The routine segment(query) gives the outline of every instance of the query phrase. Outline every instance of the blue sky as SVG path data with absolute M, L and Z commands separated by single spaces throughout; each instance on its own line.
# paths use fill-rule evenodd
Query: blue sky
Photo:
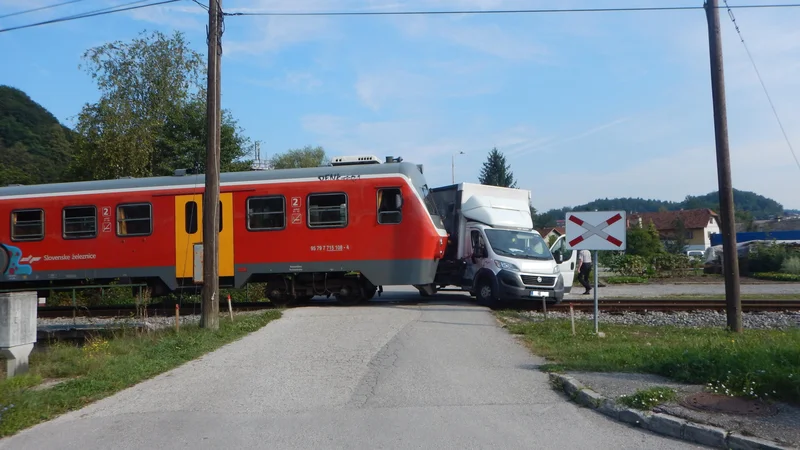
M 584 203 L 597 198 L 626 196 L 678 200 L 718 189 L 705 15 L 699 10 L 676 12 L 453 16 L 325 17 L 227 17 L 223 39 L 222 106 L 232 111 L 250 139 L 261 141 L 262 157 L 307 145 L 322 145 L 331 156 L 356 154 L 393 155 L 424 165 L 430 186 L 451 183 L 451 155 L 463 151 L 455 160 L 456 181 L 476 181 L 482 163 L 493 146 L 504 152 L 521 187 L 532 190 L 534 206 L 541 210 Z M 0 83 L 21 88 L 70 127 L 83 104 L 97 100 L 98 92 L 89 75 L 78 68 L 84 50 L 113 40 L 130 40 L 143 30 L 183 31 L 194 49 L 205 55 L 206 11 L 188 0 L 173 4 L 9 32 L 0 34 L 5 66 L 0 71 Z M 727 12 L 722 12 L 729 128 L 734 187 L 772 197 L 788 208 L 800 208 L 800 173 Z M 800 153 L 800 29 L 800 8 L 734 10 L 736 19 L 767 86 L 795 151 Z M 225 11 L 286 11 L 488 9 L 702 5 L 702 0 L 305 0 L 223 0 Z M 0 28 L 47 19 L 122 3 L 126 0 L 86 0 L 76 4 L 0 20 Z M 0 0 L 0 14 L 53 3 L 57 0 Z M 730 5 L 784 2 L 780 0 L 729 0 Z

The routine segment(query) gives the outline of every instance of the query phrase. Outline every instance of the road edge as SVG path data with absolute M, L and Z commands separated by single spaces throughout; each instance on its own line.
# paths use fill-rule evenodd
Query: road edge
M 736 432 L 713 426 L 694 422 L 672 415 L 624 407 L 585 386 L 573 377 L 550 372 L 548 374 L 551 385 L 557 390 L 563 391 L 571 401 L 599 412 L 615 420 L 662 435 L 693 443 L 724 449 L 748 450 L 753 449 L 785 450 L 792 449 L 776 442 L 756 437 L 746 436 Z

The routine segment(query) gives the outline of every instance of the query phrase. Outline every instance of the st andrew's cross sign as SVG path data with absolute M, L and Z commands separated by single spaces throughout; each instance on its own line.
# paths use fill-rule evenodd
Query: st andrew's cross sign
M 626 249 L 626 211 L 579 211 L 566 214 L 566 239 L 569 247 L 578 250 L 608 250 L 621 251 Z

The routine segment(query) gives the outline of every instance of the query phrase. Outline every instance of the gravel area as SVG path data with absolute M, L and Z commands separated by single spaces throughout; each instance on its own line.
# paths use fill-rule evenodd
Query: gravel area
M 682 312 L 647 312 L 643 313 L 633 312 L 606 314 L 600 311 L 599 323 L 631 325 L 670 326 L 701 327 L 726 327 L 726 314 L 714 311 Z M 765 312 L 761 313 L 743 313 L 743 324 L 745 329 L 756 329 L 795 328 L 800 327 L 800 312 Z M 522 315 L 535 320 L 543 320 L 543 313 L 535 311 L 524 311 Z M 593 320 L 593 313 L 574 312 L 576 320 Z M 548 318 L 561 318 L 569 319 L 569 312 L 548 312 Z
M 675 295 L 724 295 L 725 288 L 723 283 L 692 284 L 683 284 L 675 283 L 673 284 L 636 285 L 609 285 L 605 287 L 600 287 L 597 292 L 600 298 L 623 298 L 627 297 L 644 298 L 661 297 Z M 773 282 L 768 284 L 740 284 L 740 294 L 751 295 L 768 295 L 772 294 L 785 295 L 793 294 L 800 298 L 800 283 L 777 283 Z M 571 293 L 566 295 L 564 299 L 592 298 L 592 295 L 581 295 L 584 290 L 576 278 Z

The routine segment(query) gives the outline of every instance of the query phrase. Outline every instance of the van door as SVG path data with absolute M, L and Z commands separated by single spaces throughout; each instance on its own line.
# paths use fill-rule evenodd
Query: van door
M 566 235 L 559 237 L 550 248 L 551 252 L 554 256 L 560 255 L 562 262 L 558 264 L 564 281 L 564 289 L 565 293 L 569 293 L 573 285 L 576 267 L 577 257 L 577 250 L 567 248 Z
M 202 224 L 203 194 L 192 194 L 175 196 L 175 214 L 176 278 L 192 278 L 195 271 L 195 245 L 203 243 L 203 229 Z M 220 201 L 221 205 L 218 260 L 220 277 L 234 277 L 233 230 L 233 216 L 232 193 L 220 193 Z

